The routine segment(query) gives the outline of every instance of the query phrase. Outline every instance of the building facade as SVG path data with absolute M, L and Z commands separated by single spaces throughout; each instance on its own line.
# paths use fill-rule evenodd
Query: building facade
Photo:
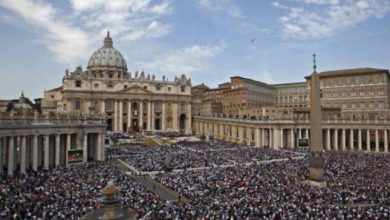
M 28 169 L 36 171 L 40 168 L 48 169 L 49 167 L 64 166 L 79 163 L 84 163 L 89 161 L 104 160 L 104 141 L 106 130 L 106 123 L 104 115 L 99 113 L 57 112 L 46 112 L 42 114 L 37 111 L 38 108 L 30 102 L 22 95 L 18 101 L 12 100 L 8 105 L 10 109 L 0 112 L 0 173 L 6 172 L 11 176 L 15 172 L 26 173 Z
M 104 46 L 94 52 L 89 60 L 86 72 L 81 67 L 77 67 L 73 72 L 66 71 L 61 86 L 45 92 L 42 104 L 42 111 L 49 111 L 88 112 L 94 111 L 106 114 L 107 129 L 110 131 L 133 132 L 148 131 L 174 131 L 190 133 L 192 124 L 191 119 L 192 112 L 191 95 L 191 80 L 184 75 L 177 77 L 172 81 L 168 81 L 164 75 L 161 80 L 156 79 L 154 75 L 147 74 L 142 71 L 133 73 L 128 72 L 126 62 L 120 52 L 113 47 L 113 42 L 108 32 L 104 40 Z

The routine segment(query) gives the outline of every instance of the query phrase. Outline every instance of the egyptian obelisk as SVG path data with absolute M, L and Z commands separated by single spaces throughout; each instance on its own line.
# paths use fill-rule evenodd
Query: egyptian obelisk
M 310 108 L 310 146 L 309 169 L 309 181 L 315 185 L 322 186 L 325 184 L 323 172 L 324 164 L 323 148 L 322 143 L 323 143 L 322 138 L 323 138 L 322 133 L 321 95 L 320 84 L 320 79 L 319 75 L 316 71 L 316 63 L 315 54 L 313 54 L 313 66 L 314 70 L 311 76 L 311 80 L 310 85 L 311 85 Z

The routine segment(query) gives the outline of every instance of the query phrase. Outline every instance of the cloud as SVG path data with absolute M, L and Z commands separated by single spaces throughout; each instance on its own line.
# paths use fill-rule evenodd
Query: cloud
M 217 12 L 221 12 L 225 13 L 230 16 L 236 18 L 242 18 L 244 17 L 240 8 L 231 0 L 220 0 L 216 1 L 210 0 L 199 0 L 200 5 L 205 8 L 211 11 Z
M 380 18 L 386 15 L 390 12 L 390 2 L 387 0 L 347 0 L 343 1 L 335 0 L 301 0 L 301 5 L 298 7 L 288 7 L 286 6 L 283 8 L 288 9 L 288 14 L 279 18 L 282 29 L 282 36 L 285 38 L 299 39 L 316 38 L 331 36 L 339 32 L 346 30 L 372 18 Z M 281 8 L 275 3 L 273 6 L 277 8 Z
M 61 11 L 46 1 L 42 0 L 0 0 L 0 7 L 4 8 L 16 15 L 31 26 L 39 31 L 44 31 L 38 41 L 43 44 L 54 54 L 57 61 L 64 64 L 73 64 L 78 63 L 90 55 L 91 50 L 95 49 L 97 42 L 101 41 L 106 30 L 111 30 L 112 35 L 118 36 L 119 39 L 137 40 L 141 38 L 157 38 L 169 34 L 172 30 L 171 25 L 160 22 L 159 20 L 162 16 L 170 14 L 172 9 L 170 0 L 163 0 L 158 3 L 152 3 L 151 0 L 117 0 L 113 1 L 99 0 L 69 0 L 71 4 L 70 12 L 65 12 Z
M 161 56 L 157 57 L 152 62 L 148 63 L 143 63 L 142 66 L 146 69 L 151 70 L 155 70 L 159 72 L 165 73 L 169 73 L 176 72 L 188 74 L 189 73 L 199 72 L 203 70 L 207 67 L 209 60 L 213 58 L 225 48 L 225 44 L 221 43 L 220 45 L 206 45 L 208 46 L 200 45 L 194 45 L 187 47 L 179 49 L 173 50 Z

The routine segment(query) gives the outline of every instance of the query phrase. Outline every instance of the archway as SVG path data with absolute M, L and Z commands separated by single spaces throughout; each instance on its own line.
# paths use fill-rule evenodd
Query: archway
M 180 115 L 179 120 L 179 129 L 181 130 L 185 130 L 186 116 L 184 113 Z

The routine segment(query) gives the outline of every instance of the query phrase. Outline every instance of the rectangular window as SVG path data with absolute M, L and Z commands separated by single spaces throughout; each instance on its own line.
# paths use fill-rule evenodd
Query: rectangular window
M 99 84 L 97 83 L 95 83 L 94 86 L 95 89 L 99 88 Z
M 75 86 L 76 88 L 80 88 L 81 86 L 81 80 L 76 80 L 75 82 Z

